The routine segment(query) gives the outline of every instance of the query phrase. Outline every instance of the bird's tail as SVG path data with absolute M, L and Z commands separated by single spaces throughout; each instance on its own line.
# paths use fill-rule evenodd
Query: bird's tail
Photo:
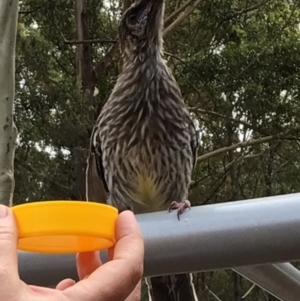
M 198 301 L 197 295 L 194 287 L 192 274 L 179 274 L 177 275 L 173 275 L 154 277 L 146 279 L 146 281 L 148 288 L 149 301 Z
M 97 165 L 96 158 L 94 153 L 90 153 L 87 161 L 86 176 L 86 200 L 95 202 L 106 203 L 107 197 L 105 186 L 103 183 L 103 178 L 102 180 L 97 169 Z

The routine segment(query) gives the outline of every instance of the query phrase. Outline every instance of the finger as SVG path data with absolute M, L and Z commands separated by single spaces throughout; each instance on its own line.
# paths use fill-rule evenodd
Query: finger
M 134 259 L 140 261 L 139 255 L 140 253 L 144 254 L 144 248 L 142 234 L 140 230 L 137 222 L 134 215 L 131 211 L 123 211 L 119 216 L 116 226 L 116 237 L 117 243 L 114 248 L 113 259 L 123 259 L 132 260 Z
M 17 261 L 17 249 L 18 231 L 16 223 L 14 217 L 13 212 L 7 207 L 3 205 L 0 205 L 0 279 L 1 287 L 10 287 L 18 282 L 20 282 L 18 274 Z
M 143 269 L 143 264 L 144 248 L 142 236 L 136 220 L 132 212 L 128 211 L 124 211 L 118 217 L 116 225 L 116 233 L 117 243 L 114 249 L 114 260 L 103 265 L 92 273 L 88 278 L 75 284 L 74 286 L 64 291 L 64 292 L 71 300 L 83 300 L 87 301 L 104 300 L 108 301 L 121 300 L 125 300 L 134 289 L 142 277 Z
M 77 271 L 79 278 L 80 279 L 84 279 L 101 266 L 101 261 L 98 252 L 88 252 L 84 253 L 81 253 L 77 254 L 76 260 L 77 264 Z
M 135 288 L 126 299 L 125 301 L 134 301 L 141 300 L 141 281 L 139 281 Z
M 64 290 L 72 286 L 76 283 L 73 279 L 65 279 L 61 281 L 61 283 L 60 281 L 56 287 L 57 290 Z
M 109 261 L 113 260 L 114 252 L 114 247 L 112 247 L 108 249 L 108 257 Z

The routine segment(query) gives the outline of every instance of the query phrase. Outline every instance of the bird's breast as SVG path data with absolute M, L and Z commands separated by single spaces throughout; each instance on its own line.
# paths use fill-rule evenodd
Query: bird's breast
M 184 112 L 178 108 L 166 110 L 160 103 L 130 103 L 119 103 L 103 113 L 103 124 L 99 126 L 100 132 L 101 149 L 103 153 L 103 164 L 112 201 L 110 202 L 121 204 L 126 202 L 146 208 L 143 212 L 165 210 L 172 201 L 181 201 L 186 197 L 192 169 L 192 159 L 190 137 L 187 120 Z
M 147 146 L 138 145 L 122 155 L 123 165 L 131 166 L 127 169 L 131 171 L 128 175 L 127 180 L 129 184 L 128 186 L 131 199 L 140 205 L 147 207 L 153 211 L 162 209 L 168 197 L 168 190 L 163 188 L 170 179 L 170 171 L 167 165 L 162 166 L 163 156 L 152 150 L 147 148 Z
M 176 200 L 182 200 L 187 192 L 189 177 L 189 173 L 186 169 L 190 164 L 184 155 L 182 151 L 169 149 L 165 144 L 152 141 L 148 143 L 143 143 L 140 142 L 129 148 L 123 147 L 119 144 L 115 147 L 115 151 L 111 152 L 110 156 L 104 155 L 104 159 L 107 163 L 105 167 L 108 185 L 112 196 L 112 203 L 130 202 L 134 207 L 140 207 L 134 212 L 146 212 L 163 210 L 167 208 L 171 201 Z M 122 197 L 123 201 L 119 201 Z

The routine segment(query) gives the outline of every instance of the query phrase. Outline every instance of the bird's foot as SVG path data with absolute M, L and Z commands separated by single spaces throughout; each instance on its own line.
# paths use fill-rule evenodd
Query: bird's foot
M 184 210 L 188 208 L 190 209 L 191 207 L 191 202 L 188 200 L 184 200 L 186 201 L 178 202 L 175 201 L 171 203 L 168 210 L 169 210 L 170 213 L 173 210 L 178 210 L 177 213 L 178 220 L 180 220 L 180 216 L 183 212 Z

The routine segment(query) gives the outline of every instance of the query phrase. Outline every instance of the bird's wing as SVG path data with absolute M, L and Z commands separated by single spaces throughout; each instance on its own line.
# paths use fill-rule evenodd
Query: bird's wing
M 104 171 L 102 163 L 102 154 L 100 142 L 96 144 L 98 145 L 94 145 L 94 141 L 98 139 L 94 139 L 95 135 L 97 135 L 97 126 L 95 126 L 92 133 L 90 143 L 90 152 L 87 160 L 86 179 L 86 199 L 90 201 L 94 201 L 98 202 L 105 203 L 107 198 L 108 190 L 107 184 L 105 180 Z
M 199 146 L 199 131 L 197 131 L 195 125 L 193 121 L 192 120 L 190 128 L 191 136 L 191 146 L 193 157 L 193 169 L 195 168 L 197 161 L 197 154 Z

